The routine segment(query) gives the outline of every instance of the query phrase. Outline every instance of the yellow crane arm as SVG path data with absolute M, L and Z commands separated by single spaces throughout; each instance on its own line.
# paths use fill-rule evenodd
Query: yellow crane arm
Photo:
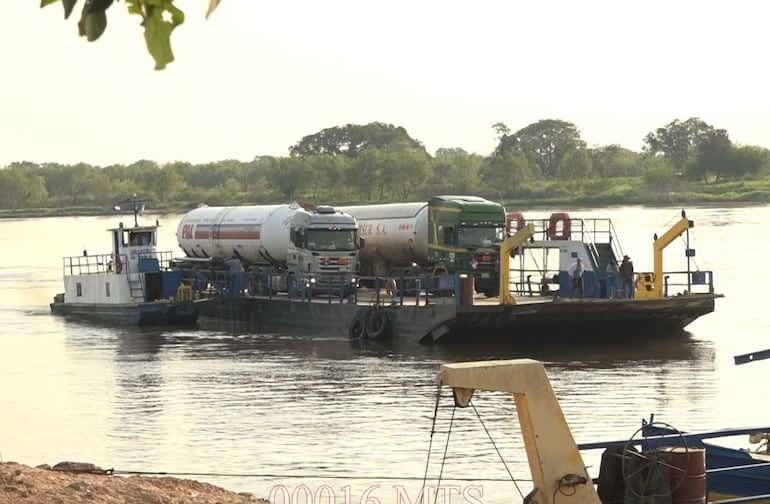
M 501 244 L 500 249 L 500 285 L 499 294 L 500 304 L 511 304 L 512 300 L 510 293 L 510 252 L 523 244 L 535 234 L 535 229 L 534 224 L 530 223 L 519 230 L 513 235 L 504 240 Z
M 675 239 L 694 226 L 694 222 L 687 219 L 684 210 L 682 210 L 682 218 L 660 237 L 655 236 L 655 240 L 653 245 L 654 251 L 654 291 L 655 297 L 663 297 L 663 249 L 672 243 Z
M 542 363 L 531 359 L 471 362 L 446 364 L 441 367 L 438 378 L 440 385 L 452 387 L 456 405 L 460 407 L 468 407 L 474 390 L 502 391 L 513 394 L 520 426 L 534 486 L 537 491 L 534 501 L 543 504 L 601 504 L 571 432 L 564 416 Z

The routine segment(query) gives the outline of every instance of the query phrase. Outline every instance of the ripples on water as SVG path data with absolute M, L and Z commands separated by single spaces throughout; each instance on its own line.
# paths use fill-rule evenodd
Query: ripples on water
M 736 262 L 723 242 L 725 233 L 756 251 L 764 246 L 754 241 L 764 223 L 753 214 L 743 224 L 741 212 L 703 211 L 690 213 L 708 234 L 697 246 L 710 252 L 720 291 L 729 296 L 717 302 L 717 312 L 693 323 L 686 333 L 615 345 L 587 346 L 584 341 L 510 349 L 498 345 L 441 347 L 393 346 L 284 336 L 239 334 L 218 330 L 155 330 L 93 326 L 51 316 L 46 305 L 60 288 L 60 251 L 37 247 L 40 236 L 65 241 L 69 231 L 93 226 L 92 220 L 41 219 L 22 224 L 0 222 L 0 241 L 12 232 L 36 253 L 19 253 L 0 268 L 0 380 L 4 384 L 0 399 L 0 450 L 3 458 L 33 465 L 75 459 L 123 470 L 195 473 L 194 478 L 265 496 L 274 485 L 284 485 L 290 490 L 306 484 L 313 491 L 328 483 L 341 503 L 345 485 L 351 485 L 352 503 L 371 485 L 381 485 L 374 495 L 384 502 L 395 502 L 394 485 L 403 485 L 413 499 L 424 475 L 430 451 L 429 482 L 439 477 L 459 485 L 482 484 L 484 503 L 505 503 L 521 498 L 511 482 L 489 481 L 508 478 L 497 449 L 517 478 L 529 479 L 512 398 L 500 393 L 477 393 L 473 401 L 484 425 L 470 408 L 453 411 L 449 390 L 443 391 L 431 439 L 437 389 L 435 379 L 440 363 L 498 358 L 534 358 L 543 361 L 577 442 L 629 438 L 649 414 L 683 429 L 698 430 L 768 422 L 770 413 L 757 392 L 767 376 L 764 362 L 740 367 L 732 365 L 732 355 L 768 347 L 761 285 L 742 281 L 755 268 L 751 261 Z M 633 227 L 664 218 L 664 211 L 621 211 Z M 593 476 L 598 474 L 598 455 L 585 457 Z M 99 244 L 113 222 L 106 220 L 97 226 Z M 71 244 L 75 254 L 83 245 L 81 237 Z M 624 250 L 639 250 L 640 245 L 623 242 Z M 641 253 L 635 253 L 637 266 L 644 261 Z
M 38 411 L 55 424 L 44 446 L 30 439 L 37 462 L 52 457 L 94 460 L 124 470 L 206 473 L 205 479 L 225 486 L 263 494 L 277 484 L 295 490 L 299 484 L 315 489 L 326 483 L 338 491 L 349 483 L 354 494 L 379 483 L 381 499 L 394 492 L 392 485 L 403 485 L 411 495 L 417 493 L 432 443 L 429 477 L 458 485 L 481 484 L 488 503 L 516 489 L 503 481 L 508 476 L 497 449 L 517 478 L 529 479 L 512 398 L 501 393 L 477 393 L 474 403 L 484 424 L 470 408 L 455 411 L 448 448 L 446 444 L 453 407 L 448 389 L 443 391 L 432 441 L 431 434 L 436 393 L 435 376 L 442 362 L 498 358 L 532 357 L 548 362 L 548 371 L 577 440 L 594 440 L 598 431 L 611 438 L 629 437 L 642 417 L 653 411 L 661 415 L 684 406 L 697 413 L 700 402 L 707 411 L 710 385 L 701 383 L 693 395 L 687 384 L 714 356 L 708 345 L 692 342 L 685 334 L 630 349 L 551 348 L 501 349 L 493 346 L 393 349 L 386 345 L 364 346 L 341 340 L 313 340 L 275 335 L 246 335 L 191 331 L 166 331 L 97 327 L 59 320 L 65 337 L 52 347 L 53 354 L 44 358 L 47 389 L 28 398 L 54 395 L 56 413 Z M 215 474 L 260 476 L 220 477 Z M 16 406 L 29 412 L 29 403 Z M 446 467 L 440 467 L 446 449 Z M 598 468 L 598 459 L 586 462 Z

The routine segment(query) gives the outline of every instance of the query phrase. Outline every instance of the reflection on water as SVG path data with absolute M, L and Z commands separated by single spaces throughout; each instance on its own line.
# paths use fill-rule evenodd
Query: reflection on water
M 306 484 L 322 485 L 324 475 L 377 484 L 377 476 L 399 475 L 407 482 L 425 472 L 436 392 L 435 377 L 441 363 L 471 360 L 533 358 L 544 361 L 577 440 L 596 440 L 597 426 L 610 438 L 629 436 L 637 427 L 638 420 L 652 412 L 667 417 L 683 409 L 698 416 L 711 414 L 714 384 L 701 378 L 714 375 L 714 344 L 693 339 L 690 334 L 673 334 L 630 346 L 610 347 L 533 345 L 527 348 L 501 348 L 491 344 L 467 346 L 395 348 L 391 345 L 282 336 L 137 329 L 120 329 L 94 346 L 95 336 L 78 327 L 66 341 L 72 353 L 89 353 L 114 365 L 111 422 L 123 427 L 110 436 L 107 453 L 120 453 L 124 469 L 144 469 L 147 460 L 163 460 L 165 470 L 212 472 L 211 460 L 216 460 L 217 473 L 282 475 L 282 478 L 257 479 L 264 485 L 286 484 L 299 480 Z M 504 453 L 519 477 L 528 478 L 512 399 L 500 393 L 477 393 L 474 403 L 484 425 L 471 410 L 457 412 L 452 424 L 450 466 L 432 468 L 445 479 L 475 477 L 490 491 L 504 491 L 509 484 L 485 480 L 505 477 L 505 469 L 496 456 L 497 449 Z M 444 391 L 435 426 L 445 446 L 452 406 L 448 391 Z M 256 489 L 254 479 L 243 478 L 238 487 Z M 204 460 L 192 454 L 206 453 Z M 689 386 L 697 378 L 699 387 Z M 494 445 L 485 432 L 493 434 Z M 232 486 L 230 479 L 219 482 Z
M 347 484 L 355 501 L 369 485 L 381 485 L 376 495 L 383 502 L 395 502 L 393 485 L 402 484 L 413 500 L 428 465 L 429 483 L 439 477 L 463 486 L 482 484 L 485 503 L 507 503 L 519 493 L 507 477 L 498 450 L 516 477 L 529 479 L 512 399 L 504 394 L 476 392 L 473 409 L 454 410 L 449 391 L 443 391 L 433 426 L 437 391 L 435 379 L 441 363 L 474 360 L 532 358 L 543 361 L 577 442 L 630 437 L 649 415 L 688 431 L 768 422 L 770 409 L 753 396 L 767 375 L 764 362 L 738 367 L 732 364 L 732 355 L 766 348 L 767 325 L 758 286 L 742 282 L 752 261 L 733 261 L 723 240 L 726 232 L 737 239 L 760 236 L 758 212 L 769 218 L 765 209 L 717 211 L 688 212 L 707 235 L 698 242 L 698 259 L 711 255 L 719 292 L 727 294 L 712 313 L 688 327 L 688 332 L 644 338 L 618 337 L 616 344 L 592 344 L 584 338 L 548 344 L 532 341 L 520 346 L 489 343 L 430 347 L 267 334 L 247 334 L 219 330 L 130 328 L 89 325 L 51 316 L 46 305 L 59 287 L 59 256 L 72 252 L 36 247 L 41 236 L 64 240 L 63 229 L 87 236 L 93 221 L 68 219 L 34 220 L 12 229 L 36 253 L 13 256 L 0 270 L 0 323 L 0 379 L 5 386 L 0 394 L 0 451 L 5 459 L 31 464 L 75 459 L 124 470 L 206 473 L 198 479 L 265 496 L 274 485 L 319 487 L 326 483 L 337 492 Z M 670 210 L 619 209 L 618 233 L 625 237 L 622 225 L 637 227 L 664 219 Z M 642 245 L 624 241 L 641 270 L 648 239 Z M 100 237 L 113 222 L 102 222 L 96 230 Z M 598 460 L 586 459 L 596 476 Z M 0 221 L 0 236 L 7 236 L 4 222 Z M 173 221 L 162 228 L 173 234 Z

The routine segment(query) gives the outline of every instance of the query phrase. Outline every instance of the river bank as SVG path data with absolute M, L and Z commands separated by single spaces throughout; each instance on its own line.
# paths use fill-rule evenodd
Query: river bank
M 106 504 L 153 503 L 178 503 L 195 502 L 201 504 L 269 504 L 267 500 L 260 499 L 249 493 L 237 493 L 213 485 L 192 480 L 169 477 L 139 476 L 121 476 L 111 475 L 106 471 L 91 464 L 64 462 L 52 467 L 45 465 L 33 467 L 13 462 L 2 462 L 0 466 L 0 504 L 81 504 L 98 502 Z

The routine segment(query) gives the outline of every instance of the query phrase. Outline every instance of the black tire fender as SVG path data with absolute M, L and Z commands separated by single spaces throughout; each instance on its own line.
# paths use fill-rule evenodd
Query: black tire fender
M 367 333 L 369 338 L 374 339 L 381 339 L 390 335 L 391 329 L 391 323 L 387 311 L 383 310 L 378 310 L 373 312 L 368 321 L 367 326 Z
M 352 319 L 349 325 L 348 333 L 350 339 L 361 339 L 367 337 L 368 315 L 367 311 L 359 311 Z

